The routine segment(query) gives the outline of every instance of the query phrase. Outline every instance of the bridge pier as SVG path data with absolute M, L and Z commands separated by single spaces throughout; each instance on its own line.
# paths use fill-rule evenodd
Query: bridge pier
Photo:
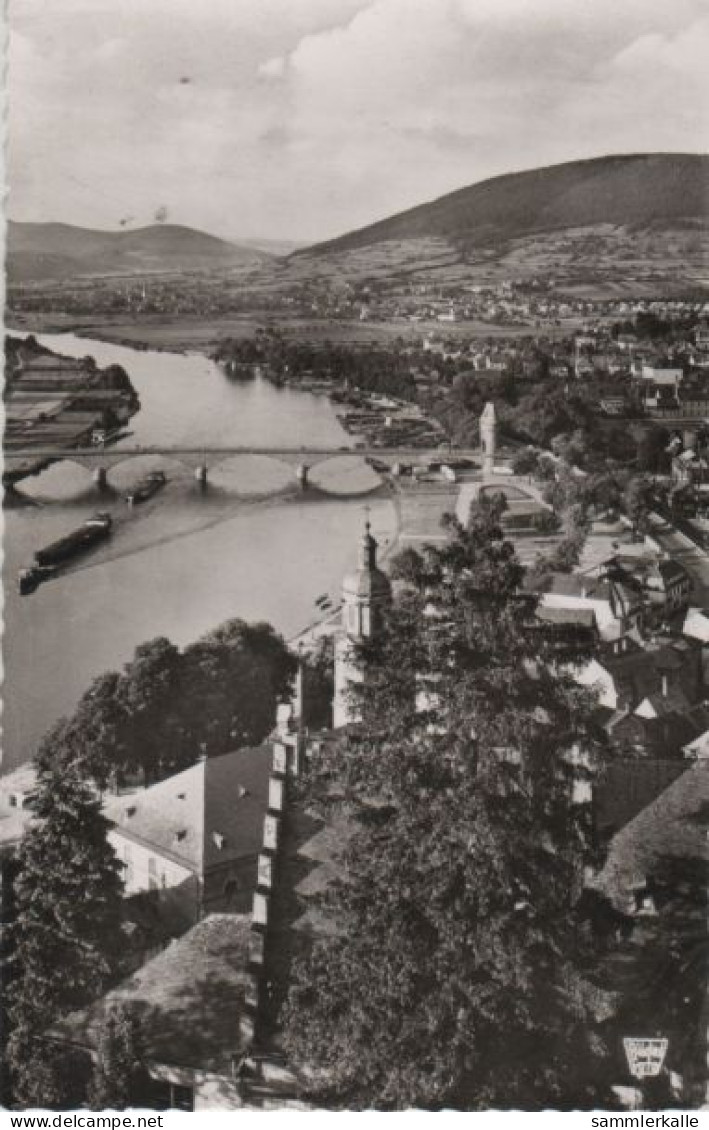
M 302 464 L 297 467 L 296 473 L 296 477 L 300 485 L 303 490 L 307 489 L 309 482 L 308 478 L 309 472 L 309 466 L 305 464 Z
M 100 491 L 105 491 L 108 485 L 107 470 L 105 466 L 97 466 L 93 472 L 93 480 Z
M 194 474 L 195 479 L 202 488 L 206 488 L 208 481 L 208 468 L 205 462 L 196 468 Z

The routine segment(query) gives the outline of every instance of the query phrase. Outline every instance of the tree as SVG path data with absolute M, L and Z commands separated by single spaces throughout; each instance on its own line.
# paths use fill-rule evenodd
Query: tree
M 143 771 L 149 780 L 156 780 L 182 768 L 187 764 L 182 725 L 182 712 L 184 705 L 180 651 L 174 644 L 163 636 L 137 646 L 133 659 L 125 668 L 117 688 L 121 708 L 128 721 L 126 746 L 126 769 L 133 772 Z
M 191 765 L 201 751 L 216 756 L 242 745 L 260 743 L 274 725 L 277 701 L 286 695 L 296 664 L 285 643 L 269 625 L 230 620 L 181 652 L 167 639 L 159 638 L 140 644 L 122 672 L 108 672 L 95 679 L 81 699 L 71 718 L 61 720 L 44 738 L 37 752 L 37 763 L 44 768 L 75 764 L 101 789 L 137 774 L 152 782 Z
M 540 511 L 535 515 L 534 522 L 534 528 L 538 533 L 547 534 L 555 533 L 560 528 L 561 521 L 557 514 L 552 510 L 545 509 Z
M 579 563 L 587 532 L 581 527 L 575 525 L 564 538 L 558 542 L 548 554 L 538 554 L 533 565 L 532 572 L 538 576 L 551 572 L 571 573 Z
M 95 1109 L 107 1109 L 124 1110 L 130 1105 L 136 1105 L 144 1088 L 147 1074 L 143 1064 L 139 1022 L 136 1016 L 123 1006 L 118 1005 L 111 1008 L 103 1020 L 98 1038 L 97 1053 L 88 1097 L 90 1108 Z
M 391 560 L 390 569 L 390 575 L 393 580 L 403 582 L 415 587 L 419 587 L 425 574 L 424 564 L 421 555 L 411 547 L 407 547 L 398 552 Z
M 592 749 L 589 701 L 555 660 L 554 642 L 534 618 L 534 603 L 517 595 L 521 569 L 499 528 L 499 502 L 483 502 L 466 530 L 451 521 L 452 542 L 428 553 L 426 587 L 406 589 L 391 611 L 384 634 L 370 645 L 360 701 L 362 722 L 357 731 L 313 756 L 304 785 L 307 802 L 326 816 L 335 810 L 345 817 L 352 832 L 342 853 L 343 875 L 323 894 L 321 910 L 332 926 L 295 965 L 283 1019 L 287 1047 L 294 1060 L 315 1069 L 315 1093 L 331 1107 L 457 1109 L 601 1106 L 603 1098 L 592 1083 L 600 1052 L 589 1035 L 593 1026 L 573 914 L 582 868 L 591 850 L 589 812 L 574 790 L 582 771 L 571 751 Z
M 182 684 L 183 709 L 181 722 L 188 746 L 193 751 L 201 748 L 209 755 L 219 755 L 242 745 L 257 744 L 264 740 L 274 724 L 277 702 L 287 694 L 296 668 L 296 662 L 280 636 L 266 623 L 249 624 L 239 618 L 228 621 L 186 649 L 183 657 Z
M 83 775 L 93 780 L 101 790 L 121 775 L 135 759 L 128 747 L 130 736 L 130 720 L 120 696 L 121 676 L 115 672 L 108 672 L 96 678 L 82 697 L 71 719 L 63 719 L 52 728 L 42 741 L 35 757 L 36 764 L 46 771 L 73 763 L 82 767 Z
M 647 533 L 649 516 L 653 505 L 653 489 L 651 481 L 645 476 L 634 476 L 628 481 L 623 497 L 623 507 L 632 524 L 634 535 Z
M 670 434 L 666 428 L 656 425 L 652 425 L 641 428 L 636 440 L 637 464 L 638 471 L 656 474 L 667 471 L 669 462 L 668 449 L 670 441 Z
M 539 459 L 540 454 L 534 447 L 527 447 L 515 454 L 512 464 L 513 472 L 517 475 L 530 475 L 535 473 Z
M 19 848 L 16 887 L 16 918 L 12 930 L 15 977 L 8 988 L 10 1035 L 7 1047 L 15 1099 L 24 1105 L 59 1106 L 66 1097 L 64 1073 L 42 1038 L 47 1028 L 67 1013 L 88 1003 L 102 992 L 117 966 L 119 945 L 119 909 L 122 887 L 117 859 L 106 838 L 107 824 L 100 811 L 100 802 L 85 781 L 79 765 L 65 765 L 53 770 L 40 768 L 34 818 Z
M 587 484 L 586 495 L 588 501 L 598 512 L 617 512 L 620 507 L 622 495 L 621 476 L 607 472 L 591 476 Z
M 334 690 L 334 639 L 332 635 L 324 635 L 313 643 L 311 647 L 301 658 L 303 666 L 304 724 L 311 729 L 323 728 L 328 730 L 332 725 L 332 709 Z

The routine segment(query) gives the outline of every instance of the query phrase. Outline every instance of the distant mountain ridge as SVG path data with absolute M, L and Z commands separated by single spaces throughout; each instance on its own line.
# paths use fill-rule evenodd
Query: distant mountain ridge
M 442 239 L 463 248 L 490 247 L 541 233 L 606 224 L 634 228 L 703 226 L 709 219 L 709 156 L 701 154 L 668 154 L 660 153 L 600 157 L 498 176 L 469 186 L 342 236 L 295 252 L 292 258 L 321 256 L 356 250 L 391 241 L 426 239 Z
M 271 258 L 265 251 L 232 243 L 196 229 L 174 224 L 157 224 L 141 228 L 116 231 L 101 231 L 60 223 L 33 223 L 8 221 L 7 268 L 10 281 L 35 280 L 46 278 L 66 278 L 104 274 L 175 271 L 260 264 Z

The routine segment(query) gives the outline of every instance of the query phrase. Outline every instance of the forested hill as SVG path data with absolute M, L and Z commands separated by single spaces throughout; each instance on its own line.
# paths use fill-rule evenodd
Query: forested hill
M 23 223 L 10 221 L 8 225 L 8 274 L 11 281 L 107 274 L 190 270 L 264 263 L 272 257 L 265 251 L 232 243 L 201 231 L 175 224 L 156 224 L 141 228 L 117 231 L 103 231 L 83 228 L 61 223 Z
M 358 249 L 388 241 L 437 238 L 464 245 L 492 246 L 514 239 L 541 233 L 606 224 L 645 229 L 704 226 L 709 219 L 709 156 L 697 154 L 665 154 L 659 153 L 596 158 L 499 176 L 473 185 L 296 254 L 314 256 Z

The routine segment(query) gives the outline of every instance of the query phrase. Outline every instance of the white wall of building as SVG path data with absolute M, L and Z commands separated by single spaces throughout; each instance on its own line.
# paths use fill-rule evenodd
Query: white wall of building
M 113 828 L 108 834 L 108 840 L 123 864 L 124 894 L 129 895 L 150 890 L 157 890 L 178 887 L 195 876 L 192 870 L 158 853 L 154 847 L 145 846 L 126 836 L 118 829 Z

